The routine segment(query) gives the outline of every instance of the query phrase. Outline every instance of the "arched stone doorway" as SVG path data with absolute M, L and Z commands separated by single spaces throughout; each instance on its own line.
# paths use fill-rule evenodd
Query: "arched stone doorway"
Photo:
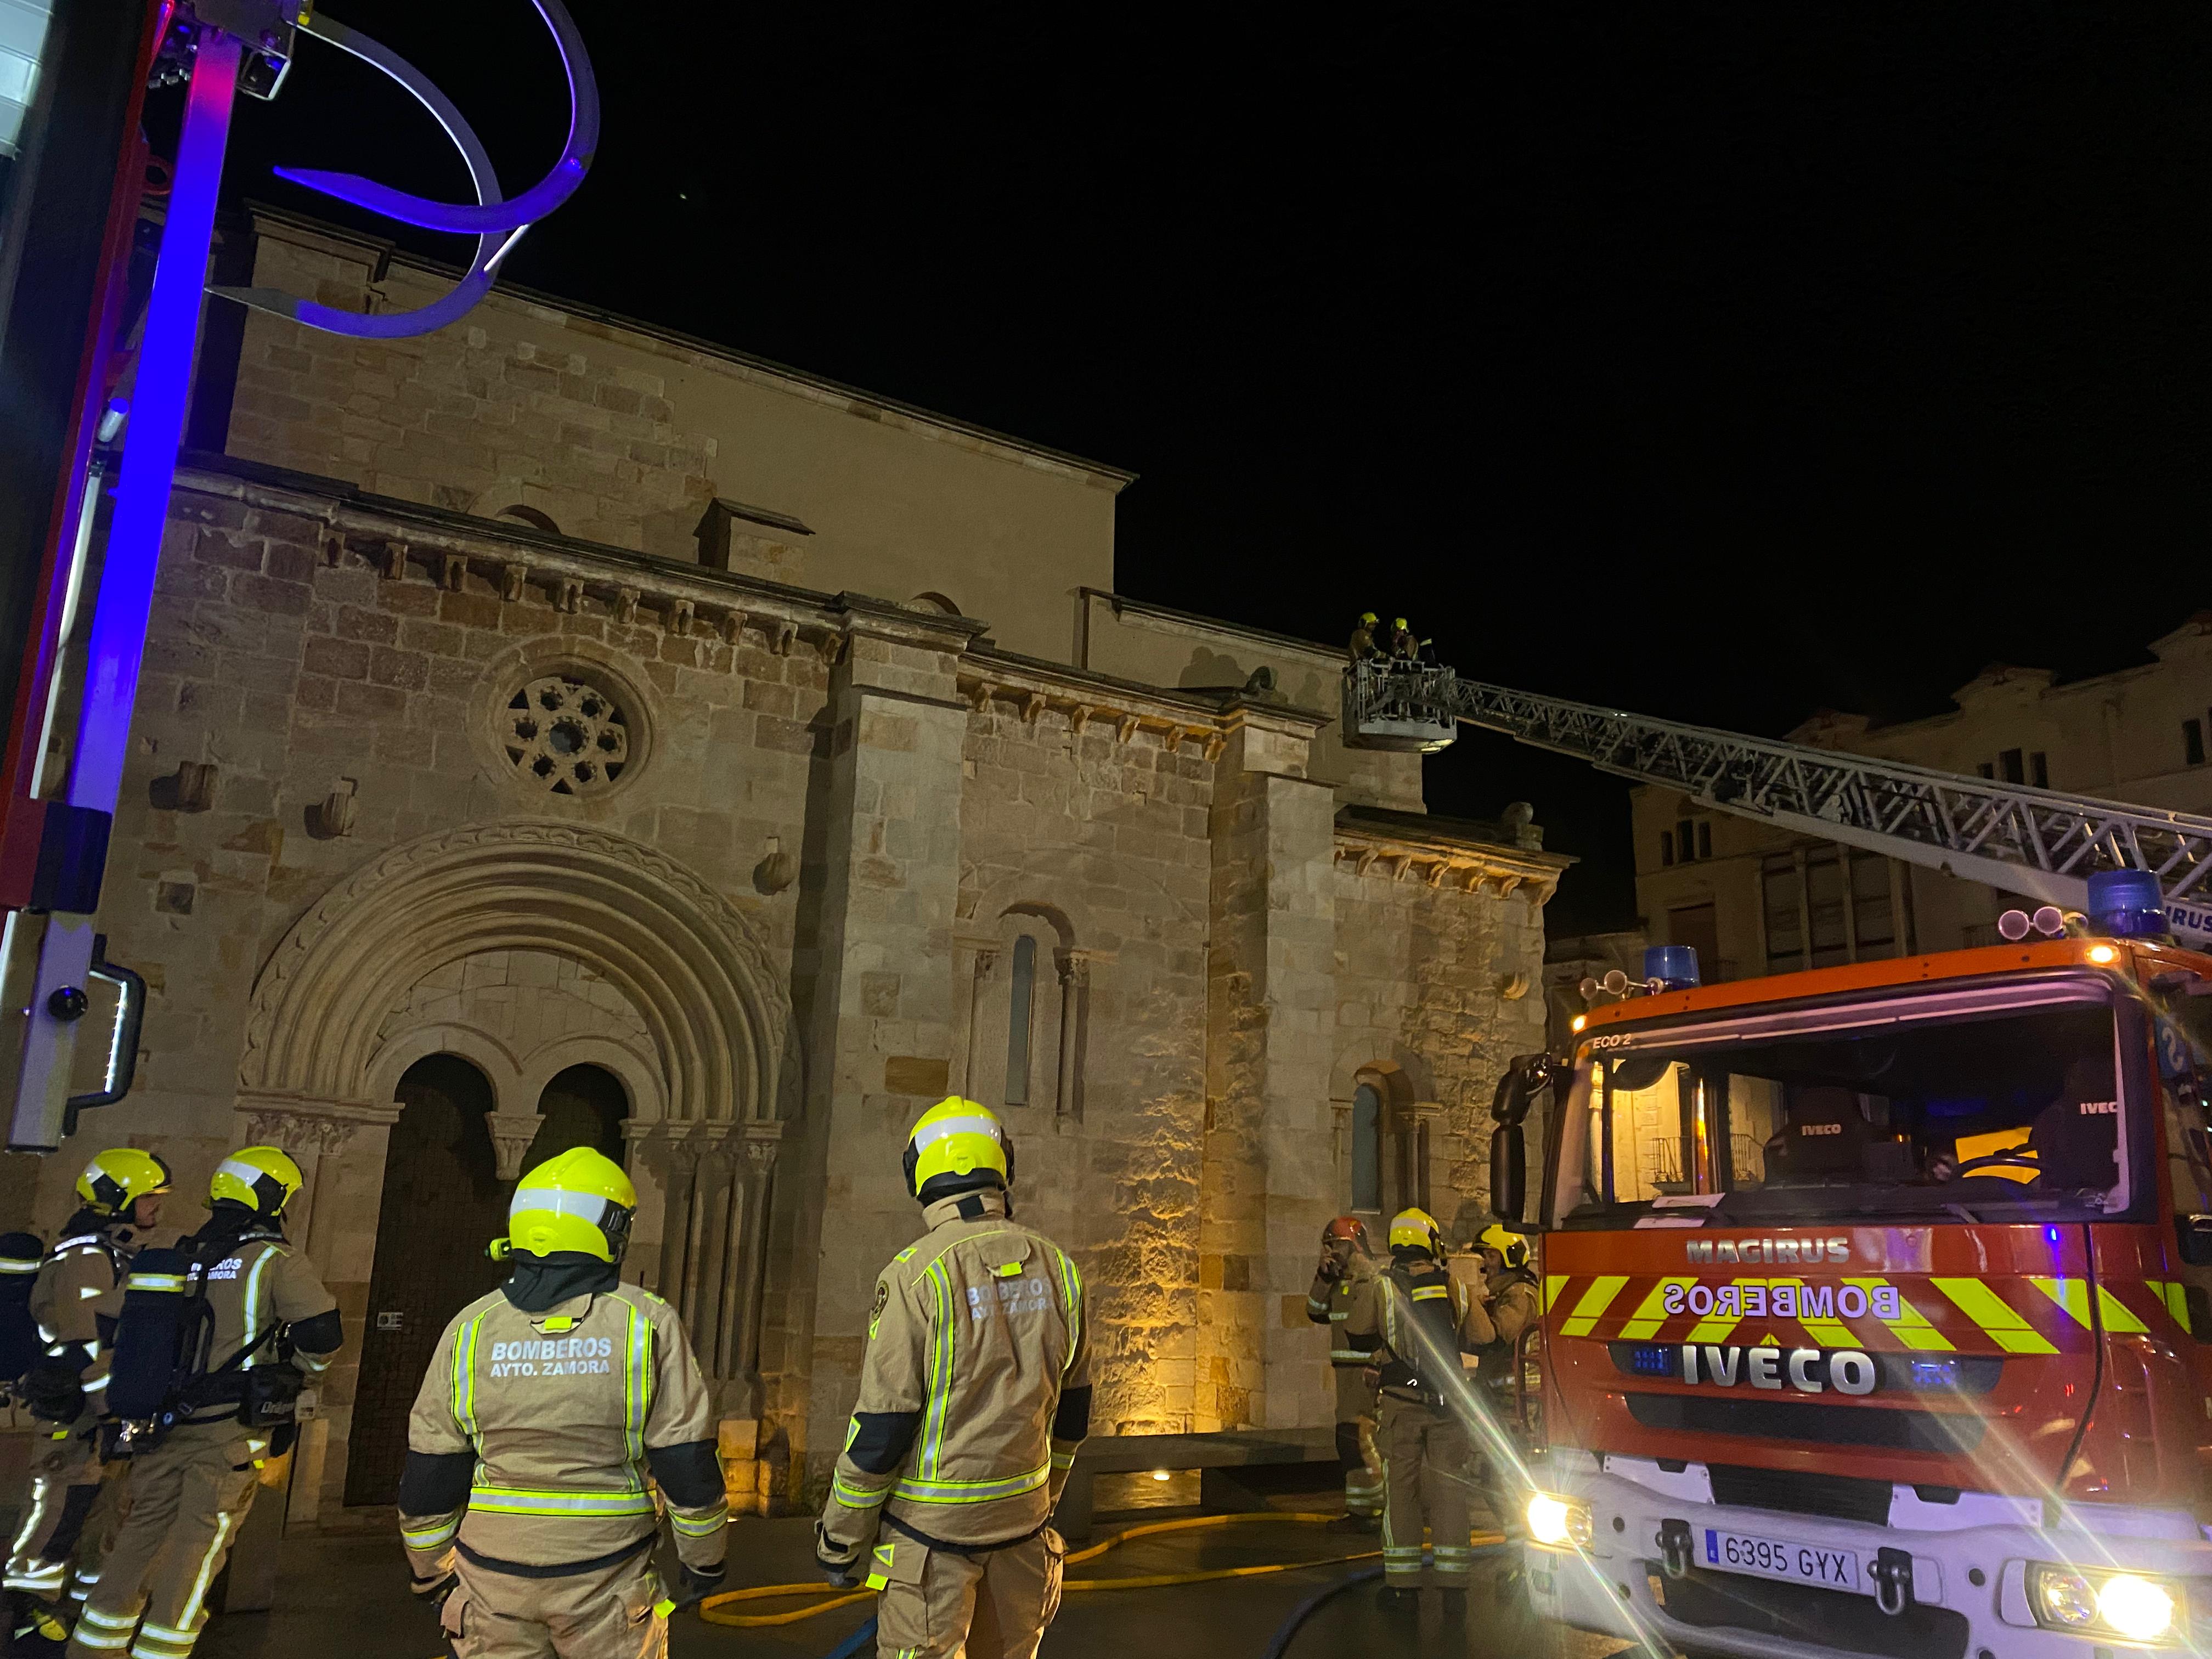
M 589 1146 L 619 1163 L 626 1157 L 624 1130 L 631 1103 L 620 1079 L 604 1066 L 587 1063 L 568 1066 L 548 1082 L 538 1103 L 542 1125 L 521 1163 L 524 1174 L 560 1152 L 578 1146 Z
M 650 847 L 601 830 L 566 823 L 522 820 L 436 834 L 391 849 L 311 906 L 271 955 L 257 981 L 240 1067 L 240 1110 L 256 1134 L 308 1150 L 314 1198 L 308 1247 L 344 1305 L 366 1308 L 382 1216 L 368 1201 L 382 1191 L 392 1086 L 407 1066 L 437 1051 L 459 1049 L 484 1062 L 496 1086 L 490 1139 L 510 1178 L 546 1127 L 536 1116 L 548 1082 L 576 1062 L 599 1062 L 619 1081 L 632 1116 L 621 1127 L 641 1197 L 640 1231 L 664 1241 L 659 1251 L 633 1251 L 630 1265 L 680 1309 L 722 1408 L 742 1416 L 754 1410 L 769 1198 L 783 1111 L 801 1092 L 787 1058 L 791 1016 L 785 973 L 746 918 L 701 877 Z M 428 980 L 455 964 L 500 955 L 575 963 L 635 1014 L 636 1039 L 568 1049 L 532 1076 L 468 1031 L 393 1022 Z M 323 1503 L 357 1488 L 345 1476 L 356 1399 L 369 1389 L 343 1361 L 328 1379 L 316 1453 Z M 389 1383 L 412 1394 L 420 1367 Z
M 492 1086 L 481 1069 L 459 1055 L 439 1053 L 415 1061 L 397 1085 L 400 1111 L 386 1152 L 344 1499 L 351 1505 L 393 1503 L 406 1452 L 407 1419 L 417 1387 L 445 1325 L 459 1309 L 497 1284 L 501 1270 L 486 1257 L 486 1243 L 503 1231 L 507 1188 L 498 1180 L 487 1118 L 495 1106 Z

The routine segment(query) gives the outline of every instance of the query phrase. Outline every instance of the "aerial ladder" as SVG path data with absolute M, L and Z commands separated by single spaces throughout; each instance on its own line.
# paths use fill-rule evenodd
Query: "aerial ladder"
M 1364 748 L 1431 753 L 1454 742 L 1462 722 L 1585 761 L 1601 771 L 1677 791 L 1705 807 L 1911 862 L 2068 911 L 2087 910 L 2090 875 L 2124 868 L 2155 875 L 2173 935 L 2197 949 L 2212 947 L 2212 819 L 1674 722 L 1462 678 L 1452 668 L 1390 656 L 1355 659 L 1343 675 L 1343 731 L 1346 743 Z

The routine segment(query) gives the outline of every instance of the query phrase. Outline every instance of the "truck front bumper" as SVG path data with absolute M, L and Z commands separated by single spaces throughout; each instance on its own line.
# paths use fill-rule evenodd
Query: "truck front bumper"
M 1888 1525 L 1717 1504 L 1701 1468 L 1670 1472 L 1638 1461 L 1607 1459 L 1607 1467 L 1555 1468 L 1538 1476 L 1546 1492 L 1589 1505 L 1593 1536 L 1585 1548 L 1524 1547 L 1532 1610 L 1574 1627 L 1698 1653 L 1753 1659 L 1827 1659 L 1844 1652 L 1889 1659 L 2106 1659 L 2206 1644 L 2212 1633 L 2212 1546 L 2186 1514 L 2076 1505 L 2045 1528 L 2041 1502 L 1966 1492 L 1954 1502 L 1923 1502 L 1911 1486 L 1898 1488 Z M 2176 1586 L 2174 1625 L 2156 1642 L 2132 1642 L 2109 1631 L 2049 1629 L 2038 1623 L 2028 1601 L 2029 1568 L 2039 1561 L 2196 1583 Z M 1872 1565 L 1881 1550 L 1910 1553 L 1911 1595 L 1896 1612 L 1884 1612 L 1873 1595 L 1822 1589 L 1708 1565 L 1706 1529 L 1850 1553 Z M 1677 1543 L 1673 1572 L 1662 1539 L 1671 1533 Z

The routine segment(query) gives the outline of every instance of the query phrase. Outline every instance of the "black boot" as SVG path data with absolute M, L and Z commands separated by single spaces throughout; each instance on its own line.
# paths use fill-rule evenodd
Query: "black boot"
M 1377 1591 L 1376 1604 L 1379 1611 L 1387 1616 L 1395 1619 L 1413 1619 L 1419 1614 L 1419 1591 L 1416 1588 L 1386 1585 Z
M 58 1659 L 65 1652 L 70 1632 L 69 1621 L 58 1607 L 23 1592 L 14 1592 L 9 1597 L 9 1654 L 24 1659 Z

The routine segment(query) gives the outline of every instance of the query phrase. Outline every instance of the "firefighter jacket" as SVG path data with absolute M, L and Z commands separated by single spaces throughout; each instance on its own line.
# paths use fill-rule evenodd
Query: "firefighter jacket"
M 1336 1368 L 1364 1368 L 1374 1363 L 1374 1344 L 1351 1340 L 1348 1323 L 1356 1285 L 1378 1271 L 1370 1259 L 1354 1252 L 1340 1273 L 1333 1274 L 1328 1270 L 1335 1264 L 1327 1255 L 1316 1275 L 1305 1304 L 1310 1322 L 1329 1326 L 1332 1338 L 1331 1363 Z
M 1540 1316 L 1540 1306 L 1536 1279 L 1525 1268 L 1508 1268 L 1486 1287 L 1486 1310 L 1494 1330 L 1494 1340 L 1510 1349 Z
M 682 1561 L 704 1570 L 722 1563 L 728 1511 L 710 1397 L 676 1310 L 641 1286 L 617 1284 L 526 1312 L 497 1291 L 463 1308 L 443 1333 L 410 1413 L 408 1456 L 398 1496 L 400 1530 L 417 1581 L 443 1577 L 456 1547 L 478 1565 L 539 1577 L 607 1566 L 652 1545 L 665 1501 Z
M 82 1213 L 75 1220 L 96 1224 L 73 1229 L 51 1249 L 38 1269 L 27 1304 L 47 1360 L 63 1360 L 85 1372 L 87 1389 L 95 1395 L 105 1382 L 105 1364 L 94 1365 L 100 1356 L 102 1317 L 112 1324 L 121 1310 L 120 1287 L 131 1261 L 139 1249 L 176 1238 L 173 1230 L 138 1230 L 125 1217 L 113 1218 L 99 1225 L 94 1216 Z
M 882 1523 L 930 1545 L 986 1546 L 1022 1540 L 1042 1529 L 1054 1507 L 1088 1426 L 1091 1395 L 1084 1289 L 1075 1262 L 1052 1242 L 1009 1219 L 1002 1194 L 986 1190 L 942 1200 L 924 1209 L 927 1236 L 895 1257 L 878 1280 L 855 1409 L 821 1522 L 829 1540 L 865 1550 Z
M 1419 1256 L 1394 1264 L 1365 1279 L 1355 1289 L 1346 1324 L 1352 1345 L 1364 1341 L 1381 1349 L 1381 1387 L 1384 1393 L 1410 1398 L 1437 1398 L 1446 1380 L 1441 1366 L 1497 1340 L 1495 1328 L 1479 1300 L 1439 1262 Z
M 200 1381 L 187 1389 L 183 1421 L 211 1422 L 235 1420 L 247 1370 L 289 1362 L 311 1382 L 326 1369 L 342 1346 L 342 1327 L 335 1299 L 307 1259 L 293 1249 L 278 1229 L 255 1221 L 236 1231 L 218 1208 L 217 1218 L 174 1248 L 199 1268 L 173 1277 L 166 1271 L 170 1263 L 142 1251 L 125 1280 L 126 1291 L 189 1290 L 196 1276 L 207 1304 L 206 1331 L 200 1353 Z

